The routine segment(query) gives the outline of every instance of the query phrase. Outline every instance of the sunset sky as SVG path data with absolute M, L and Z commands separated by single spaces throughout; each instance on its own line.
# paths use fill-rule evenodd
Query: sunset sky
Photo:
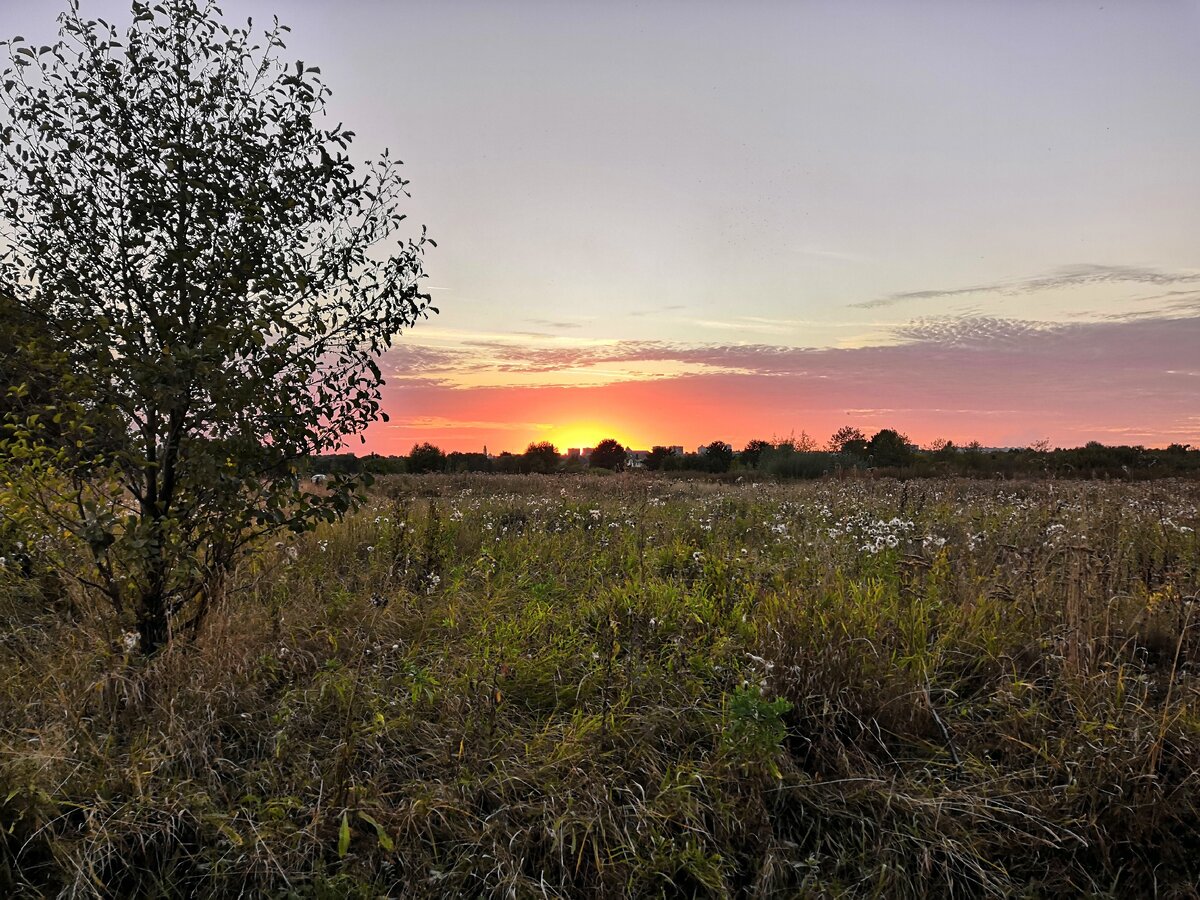
M 357 131 L 359 155 L 389 148 L 405 162 L 413 196 L 410 214 L 440 245 L 427 257 L 428 288 L 442 313 L 405 334 L 385 360 L 387 423 L 371 428 L 366 449 L 397 454 L 426 439 L 448 449 L 522 450 L 533 439 L 586 447 L 609 435 L 638 448 L 807 433 L 823 440 L 840 425 L 899 428 L 922 445 L 939 437 L 988 445 L 1200 442 L 1200 3 L 1192 2 L 584 2 L 385 2 L 381 0 L 224 0 L 229 19 L 279 17 L 294 28 L 288 55 L 319 66 L 334 93 L 330 116 Z M 3 31 L 50 39 L 55 2 L 0 0 Z M 84 12 L 127 22 L 124 0 L 84 0 Z

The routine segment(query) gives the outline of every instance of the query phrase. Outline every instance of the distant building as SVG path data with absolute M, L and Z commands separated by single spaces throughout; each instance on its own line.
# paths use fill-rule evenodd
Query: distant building
M 696 454 L 700 456 L 704 456 L 708 454 L 708 449 L 707 445 L 702 445 L 697 448 Z
M 581 448 L 569 448 L 567 451 L 566 457 L 568 461 L 581 459 Z
M 668 448 L 672 456 L 683 456 L 685 453 L 684 447 L 681 445 L 672 445 Z
M 643 468 L 649 455 L 649 450 L 626 450 L 626 465 L 631 468 Z

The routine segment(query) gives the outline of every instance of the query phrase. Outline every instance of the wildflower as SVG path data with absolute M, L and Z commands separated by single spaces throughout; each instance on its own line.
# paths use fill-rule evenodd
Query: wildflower
M 140 643 L 140 636 L 137 632 L 131 631 L 127 631 L 122 634 L 122 645 L 127 652 L 131 652 L 137 649 Z
M 383 609 L 388 605 L 389 599 L 383 594 L 377 592 L 371 595 L 370 602 L 371 606 L 376 608 Z

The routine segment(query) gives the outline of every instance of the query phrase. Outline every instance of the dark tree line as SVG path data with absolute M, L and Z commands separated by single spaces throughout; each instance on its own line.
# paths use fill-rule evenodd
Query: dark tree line
M 855 428 L 842 428 L 820 449 L 809 440 L 750 440 L 740 452 L 717 440 L 692 453 L 675 453 L 667 446 L 653 446 L 642 466 L 652 472 L 692 474 L 752 473 L 781 478 L 810 478 L 858 472 L 910 477 L 962 476 L 967 477 L 1036 477 L 1137 479 L 1200 476 L 1200 450 L 1180 443 L 1161 449 L 1132 446 L 1107 446 L 1093 441 L 1082 447 L 1052 449 L 1045 447 L 987 449 L 974 442 L 961 447 L 942 440 L 925 449 L 917 448 L 905 435 L 893 429 L 883 429 L 868 438 Z M 550 443 L 531 444 L 523 454 L 446 453 L 430 443 L 416 444 L 408 457 L 344 454 L 314 458 L 311 471 L 323 473 L 418 474 L 430 472 L 518 474 L 543 474 L 597 469 L 621 470 L 629 466 L 627 451 L 616 440 L 601 442 L 587 460 L 565 459 Z

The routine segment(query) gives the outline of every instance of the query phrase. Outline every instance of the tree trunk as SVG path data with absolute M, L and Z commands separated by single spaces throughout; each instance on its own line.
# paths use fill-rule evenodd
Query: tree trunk
M 137 626 L 140 639 L 140 648 L 142 653 L 147 656 L 153 655 L 168 644 L 169 634 L 166 605 L 161 597 L 143 597 L 139 608 Z

